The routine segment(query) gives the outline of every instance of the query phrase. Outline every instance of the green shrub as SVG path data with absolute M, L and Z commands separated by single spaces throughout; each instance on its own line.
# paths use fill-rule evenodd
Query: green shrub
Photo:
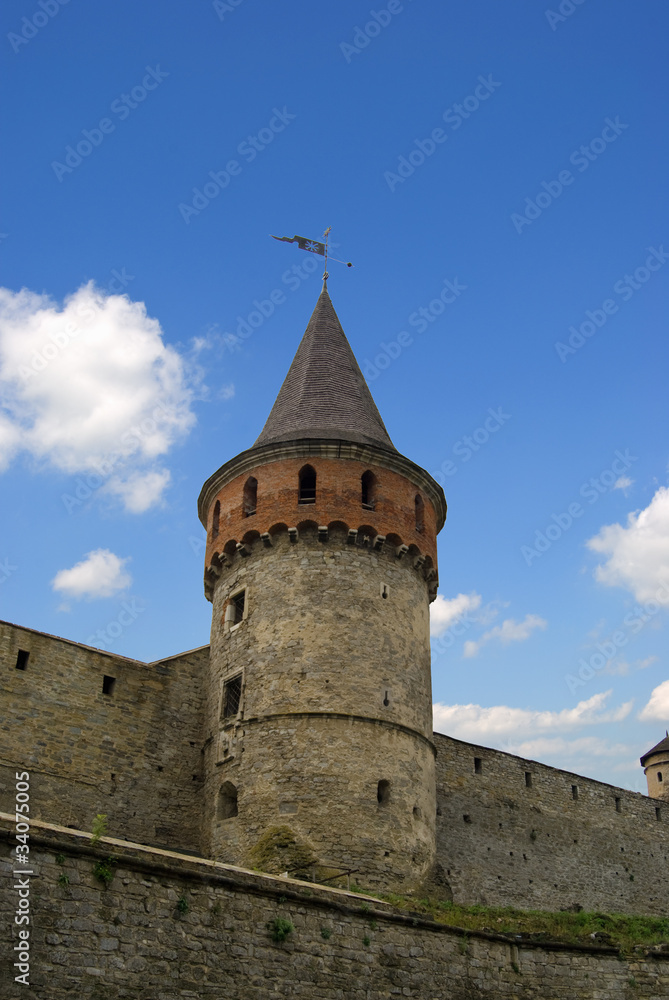
M 276 942 L 281 942 L 285 941 L 288 935 L 293 932 L 295 928 L 291 921 L 281 917 L 277 917 L 269 926 L 272 939 Z

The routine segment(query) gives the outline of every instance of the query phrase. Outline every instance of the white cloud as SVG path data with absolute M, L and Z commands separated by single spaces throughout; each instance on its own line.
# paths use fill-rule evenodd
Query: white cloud
M 71 568 L 60 570 L 52 581 L 53 589 L 74 598 L 83 598 L 92 599 L 109 597 L 129 587 L 132 581 L 131 575 L 123 569 L 129 558 L 122 559 L 107 549 L 99 549 L 88 553 L 84 559 Z
M 171 476 L 168 470 L 163 469 L 145 473 L 134 472 L 125 480 L 117 476 L 112 477 L 108 482 L 107 491 L 122 498 L 126 509 L 133 513 L 142 513 L 154 505 L 161 502 L 163 492 L 169 483 Z
M 666 680 L 653 689 L 649 701 L 639 714 L 639 718 L 644 721 L 660 721 L 664 722 L 669 721 L 669 680 Z
M 0 288 L 0 385 L 4 410 L 0 417 L 0 468 L 7 468 L 12 458 L 25 451 L 42 467 L 53 467 L 68 474 L 97 473 L 104 482 L 104 490 L 122 499 L 129 510 L 140 511 L 158 500 L 170 477 L 159 461 L 196 421 L 190 407 L 193 396 L 183 357 L 173 348 L 164 343 L 160 323 L 147 315 L 145 305 L 122 295 L 108 295 L 89 282 L 60 304 L 26 289 L 17 293 Z
M 627 475 L 623 475 L 617 479 L 613 485 L 612 489 L 619 489 L 624 490 L 625 496 L 633 484 L 634 481 Z
M 482 635 L 479 640 L 464 642 L 464 657 L 469 658 L 476 656 L 482 646 L 493 639 L 497 639 L 503 644 L 524 641 L 528 639 L 533 631 L 538 628 L 543 629 L 547 626 L 547 621 L 536 615 L 528 614 L 522 622 L 518 622 L 513 619 L 505 619 L 501 625 L 494 627 Z
M 466 614 L 479 608 L 481 603 L 481 595 L 474 592 L 470 594 L 458 594 L 455 598 L 447 599 L 439 594 L 430 607 L 430 633 L 433 638 L 441 635 L 453 624 Z
M 224 401 L 234 398 L 235 394 L 235 388 L 234 383 L 227 383 L 222 386 L 217 394 L 218 398 Z
M 516 737 L 554 731 L 567 730 L 586 725 L 620 721 L 627 717 L 632 708 L 632 700 L 613 710 L 606 710 L 606 702 L 612 691 L 602 693 L 597 693 L 587 700 L 579 702 L 575 707 L 558 711 L 544 711 L 497 706 L 487 708 L 474 704 L 450 706 L 438 703 L 433 706 L 435 729 L 462 740 L 479 742 L 486 739 L 512 734 Z
M 598 737 L 587 736 L 568 739 L 561 737 L 538 737 L 533 739 L 505 744 L 504 751 L 520 756 L 537 760 L 543 760 L 558 757 L 582 757 L 586 759 L 592 757 L 619 757 L 630 753 L 630 747 L 624 744 L 614 744 Z
M 619 524 L 605 526 L 586 543 L 591 550 L 609 557 L 606 562 L 595 569 L 595 578 L 604 585 L 624 587 L 632 592 L 636 600 L 645 602 L 655 598 L 666 604 L 669 600 L 669 488 L 660 487 L 646 509 L 629 513 L 626 528 Z

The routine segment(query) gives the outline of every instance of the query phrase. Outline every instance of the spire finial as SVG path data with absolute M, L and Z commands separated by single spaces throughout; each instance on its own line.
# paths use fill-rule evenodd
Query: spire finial
M 327 269 L 328 253 L 328 247 L 329 235 L 331 231 L 331 227 L 329 225 L 323 233 L 325 247 L 324 254 L 324 268 L 323 279 L 324 287 L 327 287 L 327 280 L 329 276 Z

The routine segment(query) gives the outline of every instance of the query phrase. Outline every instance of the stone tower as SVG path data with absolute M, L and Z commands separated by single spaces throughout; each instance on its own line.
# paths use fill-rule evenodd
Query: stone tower
M 287 825 L 324 865 L 357 870 L 359 880 L 389 885 L 417 884 L 432 868 L 435 856 L 436 802 L 430 668 L 429 604 L 437 592 L 436 537 L 447 515 L 443 490 L 426 472 L 395 450 L 343 331 L 325 285 L 263 431 L 252 447 L 228 461 L 204 485 L 199 500 L 199 516 L 207 532 L 204 591 L 213 604 L 205 776 L 205 849 L 216 858 L 234 864 L 253 864 L 253 847 L 270 830 Z
M 641 764 L 644 768 L 648 786 L 648 796 L 655 798 L 662 799 L 669 802 L 669 731 L 667 731 L 665 738 L 640 758 Z

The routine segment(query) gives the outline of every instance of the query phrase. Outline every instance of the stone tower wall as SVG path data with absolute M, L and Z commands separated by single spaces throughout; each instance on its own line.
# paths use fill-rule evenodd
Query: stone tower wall
M 669 751 L 654 755 L 646 761 L 645 772 L 648 788 L 648 795 L 669 802 Z M 663 776 L 661 781 L 659 775 Z
M 286 824 L 328 864 L 357 868 L 371 882 L 417 880 L 430 868 L 434 856 L 435 790 L 430 675 L 428 587 L 423 564 L 410 552 L 397 553 L 396 545 L 357 538 L 351 545 L 346 524 L 331 521 L 326 535 L 317 526 L 327 524 L 322 505 L 315 519 L 307 523 L 298 517 L 315 513 L 307 506 L 288 514 L 270 539 L 248 541 L 243 551 L 222 559 L 213 595 L 210 684 L 207 699 L 209 742 L 206 755 L 206 822 L 212 825 L 212 855 L 230 863 L 250 863 L 249 851 L 266 829 Z M 235 718 L 223 718 L 226 680 L 242 675 L 240 711 Z M 219 790 L 228 783 L 238 790 L 238 816 L 221 816 Z M 245 588 L 245 618 L 235 626 L 225 619 L 229 601 L 241 588 Z M 389 781 L 387 801 L 378 802 L 379 781 Z M 298 520 L 298 535 L 291 541 L 285 521 Z M 289 469 L 286 475 L 291 484 L 297 469 Z

